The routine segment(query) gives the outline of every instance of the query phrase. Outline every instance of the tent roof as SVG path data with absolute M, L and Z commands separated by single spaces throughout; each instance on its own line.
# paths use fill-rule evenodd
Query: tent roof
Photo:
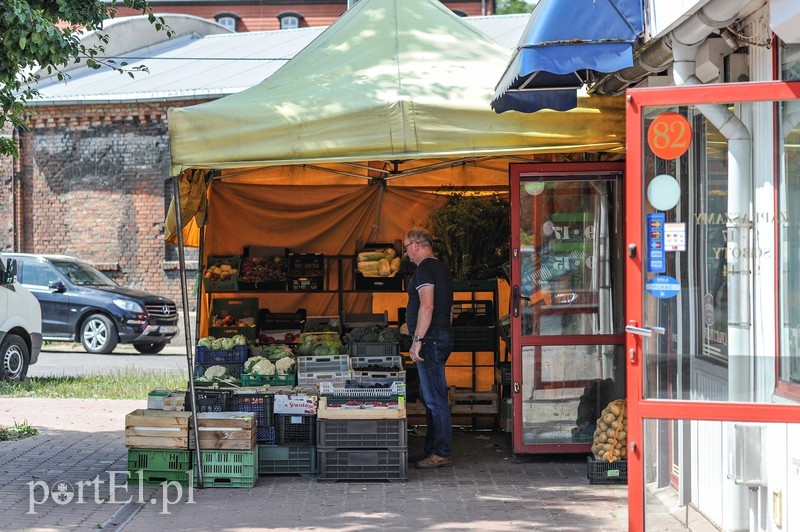
M 387 161 L 542 153 L 621 150 L 624 145 L 624 110 L 621 98 L 595 96 L 579 100 L 579 107 L 566 113 L 544 111 L 533 115 L 514 113 L 495 114 L 490 107 L 495 83 L 507 66 L 511 53 L 435 0 L 361 0 L 268 79 L 246 90 L 207 103 L 169 110 L 169 131 L 174 175 L 188 168 L 236 168 L 383 160 Z

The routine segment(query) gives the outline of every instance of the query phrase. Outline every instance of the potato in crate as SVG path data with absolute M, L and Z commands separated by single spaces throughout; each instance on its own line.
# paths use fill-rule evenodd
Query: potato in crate
M 209 256 L 207 260 L 207 265 L 203 272 L 203 285 L 206 292 L 227 291 L 238 291 L 239 273 L 241 257 L 237 255 L 232 256 Z

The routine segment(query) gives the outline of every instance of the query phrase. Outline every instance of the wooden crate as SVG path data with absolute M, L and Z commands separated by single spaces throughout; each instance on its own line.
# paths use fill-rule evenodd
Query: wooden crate
M 498 415 L 499 409 L 497 393 L 493 391 L 477 392 L 450 387 L 450 392 L 451 414 L 456 415 L 465 414 L 488 415 Z
M 125 446 L 132 448 L 167 449 L 188 449 L 189 420 L 192 412 L 138 409 L 126 415 L 125 424 Z
M 203 412 L 198 414 L 198 427 L 200 442 L 200 449 L 205 450 L 215 450 L 219 449 L 234 450 L 251 450 L 255 448 L 257 437 L 257 417 L 255 412 Z M 189 427 L 189 449 L 195 449 L 194 428 Z
M 321 419 L 397 419 L 406 418 L 405 401 L 398 401 L 398 408 L 359 408 L 353 409 L 341 407 L 335 408 L 329 408 L 327 405 L 327 397 L 320 397 L 318 407 L 317 416 Z

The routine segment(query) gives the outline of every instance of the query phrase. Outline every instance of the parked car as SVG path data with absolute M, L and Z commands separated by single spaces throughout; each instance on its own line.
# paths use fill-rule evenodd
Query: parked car
M 19 381 L 26 377 L 29 365 L 37 362 L 42 343 L 40 305 L 36 298 L 16 280 L 16 262 L 12 259 L 8 259 L 6 266 L 0 260 L 0 380 L 9 381 Z
M 170 299 L 139 290 L 123 287 L 90 265 L 76 258 L 62 255 L 45 255 L 14 253 L 4 253 L 2 259 L 13 258 L 17 263 L 17 274 L 19 282 L 38 299 L 41 307 L 43 341 L 81 342 L 87 352 L 102 354 L 111 353 L 118 343 L 132 344 L 137 351 L 146 354 L 159 353 L 178 332 L 178 320 L 176 304 Z

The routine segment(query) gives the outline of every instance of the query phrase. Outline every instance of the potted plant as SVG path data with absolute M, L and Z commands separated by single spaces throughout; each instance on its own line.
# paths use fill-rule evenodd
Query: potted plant
M 488 196 L 473 193 L 454 191 L 448 194 L 447 200 L 442 206 L 432 209 L 429 213 L 425 224 L 440 244 L 439 258 L 449 264 L 455 280 L 474 280 L 493 279 L 505 275 L 503 265 L 508 263 L 510 234 L 510 206 L 508 202 L 496 195 Z

